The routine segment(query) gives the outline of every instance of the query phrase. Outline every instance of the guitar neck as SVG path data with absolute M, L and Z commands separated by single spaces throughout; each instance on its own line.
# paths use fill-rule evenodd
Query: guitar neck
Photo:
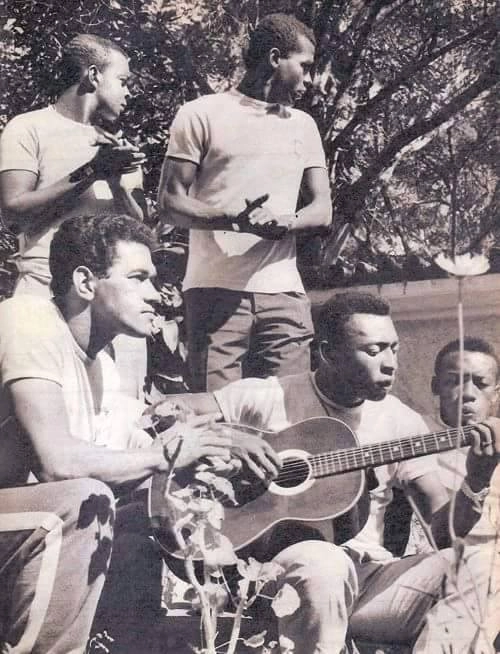
M 470 425 L 457 429 L 452 429 L 411 437 L 372 444 L 359 447 L 332 451 L 310 456 L 309 461 L 312 468 L 313 476 L 317 478 L 358 470 L 369 467 L 374 467 L 450 450 L 459 447 L 463 447 L 471 444 L 471 438 L 470 433 L 474 426 Z

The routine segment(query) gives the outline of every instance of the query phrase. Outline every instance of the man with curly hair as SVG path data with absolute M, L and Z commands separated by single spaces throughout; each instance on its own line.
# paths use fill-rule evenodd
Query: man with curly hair
M 296 264 L 296 233 L 328 226 L 331 221 L 331 201 L 324 153 L 317 127 L 309 115 L 293 107 L 310 85 L 315 49 L 315 39 L 312 30 L 291 15 L 271 14 L 262 19 L 251 35 L 245 58 L 246 72 L 237 88 L 191 101 L 180 109 L 172 125 L 158 196 L 162 220 L 190 230 L 190 250 L 184 283 L 191 389 L 197 391 L 214 390 L 242 377 L 290 374 L 310 369 L 310 344 L 313 332 L 310 307 Z
M 168 471 L 172 454 L 177 449 L 179 426 L 154 441 L 135 424 L 145 407 L 129 398 L 122 402 L 115 365 L 104 348 L 118 333 L 140 338 L 150 334 L 154 317 L 153 303 L 160 297 L 152 282 L 155 272 L 150 253 L 155 241 L 149 228 L 126 215 L 78 216 L 64 222 L 53 237 L 50 254 L 53 300 L 22 294 L 0 303 L 0 588 L 0 650 L 24 654 L 83 654 L 108 567 L 114 526 L 116 530 L 110 574 L 121 601 L 110 617 L 108 600 L 102 610 L 108 610 L 105 625 L 113 632 L 109 619 L 120 619 L 128 632 L 134 619 L 154 615 L 154 589 L 146 582 L 156 575 L 159 607 L 161 556 L 136 516 L 134 521 L 129 520 L 134 504 L 126 505 L 128 519 L 115 518 L 115 499 L 158 471 Z M 183 468 L 206 454 L 226 455 L 228 442 L 206 429 L 206 420 L 188 423 L 189 445 L 181 450 L 175 464 Z M 28 483 L 30 471 L 38 483 Z M 144 633 L 140 641 L 149 650 Z

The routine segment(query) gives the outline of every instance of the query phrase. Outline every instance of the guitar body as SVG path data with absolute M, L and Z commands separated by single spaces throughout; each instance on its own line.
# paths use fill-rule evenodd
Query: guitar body
M 237 427 L 240 431 L 261 434 L 279 455 L 285 465 L 284 469 L 294 473 L 282 474 L 283 480 L 264 485 L 254 480 L 231 478 L 238 504 L 226 503 L 222 531 L 232 542 L 235 550 L 243 550 L 263 560 L 271 558 L 282 548 L 304 538 L 321 538 L 336 542 L 343 542 L 358 533 L 367 519 L 369 502 L 365 488 L 365 475 L 363 470 L 315 478 L 307 462 L 308 456 L 333 450 L 357 447 L 358 443 L 354 434 L 345 423 L 327 416 L 305 420 L 277 433 L 259 431 L 246 427 Z M 164 549 L 174 556 L 179 556 L 169 525 L 173 515 L 164 498 L 165 476 L 158 474 L 153 477 L 150 492 L 150 515 L 155 535 Z

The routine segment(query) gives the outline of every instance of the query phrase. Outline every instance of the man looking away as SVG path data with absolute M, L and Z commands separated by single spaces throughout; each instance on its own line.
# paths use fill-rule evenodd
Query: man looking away
M 155 302 L 159 296 L 152 282 L 155 272 L 150 253 L 155 241 L 149 228 L 124 214 L 74 217 L 64 222 L 53 237 L 49 258 L 53 299 L 21 294 L 0 303 L 0 584 L 3 590 L 0 606 L 0 646 L 18 654 L 83 654 L 105 576 L 111 549 L 115 494 L 136 486 L 155 472 L 169 470 L 169 460 L 179 443 L 181 427 L 175 426 L 154 441 L 134 424 L 144 408 L 129 399 L 126 404 L 119 401 L 117 373 L 105 348 L 117 334 L 145 337 L 151 333 Z M 229 440 L 209 430 L 205 419 L 183 424 L 183 443 L 176 464 L 182 468 L 207 455 L 227 457 Z M 137 558 L 150 557 L 141 569 L 160 573 L 160 557 L 147 535 L 141 541 L 127 537 L 123 546 L 118 532 L 113 549 L 115 559 L 125 552 L 130 558 L 132 543 L 138 553 Z M 120 580 L 129 586 L 122 599 L 130 605 L 135 597 L 142 611 L 141 584 L 135 585 L 136 567 Z M 30 471 L 37 477 L 38 483 L 26 485 Z
M 16 116 L 5 127 L 0 140 L 0 204 L 5 221 L 19 234 L 19 252 L 16 259 L 19 274 L 14 294 L 33 294 L 50 297 L 49 249 L 52 238 L 59 224 L 66 218 L 76 215 L 96 215 L 108 212 L 124 212 L 141 221 L 145 214 L 141 166 L 145 156 L 127 140 L 102 129 L 103 124 L 114 127 L 130 96 L 128 85 L 130 74 L 128 57 L 120 47 L 109 40 L 90 34 L 76 35 L 62 50 L 58 80 L 61 91 L 54 104 Z M 114 344 L 124 390 L 135 397 L 141 397 L 146 371 L 146 342 L 121 336 Z
M 324 153 L 316 125 L 309 115 L 292 107 L 311 82 L 311 70 L 314 62 L 315 40 L 313 31 L 290 15 L 272 14 L 263 18 L 251 36 L 245 59 L 246 72 L 238 88 L 194 100 L 181 108 L 173 122 L 158 195 L 162 221 L 190 229 L 190 245 L 186 276 L 184 282 L 191 390 L 213 390 L 241 377 L 252 376 L 284 375 L 309 369 L 312 326 L 310 307 L 296 264 L 296 232 L 328 226 L 331 221 L 331 202 Z M 297 210 L 300 193 L 302 207 Z

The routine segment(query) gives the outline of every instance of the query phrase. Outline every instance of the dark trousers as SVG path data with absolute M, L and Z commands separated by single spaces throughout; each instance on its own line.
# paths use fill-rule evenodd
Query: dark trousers
M 190 377 L 190 389 L 195 392 L 213 391 L 243 377 L 267 377 L 272 375 L 281 376 L 302 372 L 310 369 L 310 345 L 313 335 L 313 329 L 309 299 L 305 294 L 292 292 L 284 293 L 250 293 L 217 288 L 193 288 L 185 291 L 185 303 L 188 343 L 188 361 Z

